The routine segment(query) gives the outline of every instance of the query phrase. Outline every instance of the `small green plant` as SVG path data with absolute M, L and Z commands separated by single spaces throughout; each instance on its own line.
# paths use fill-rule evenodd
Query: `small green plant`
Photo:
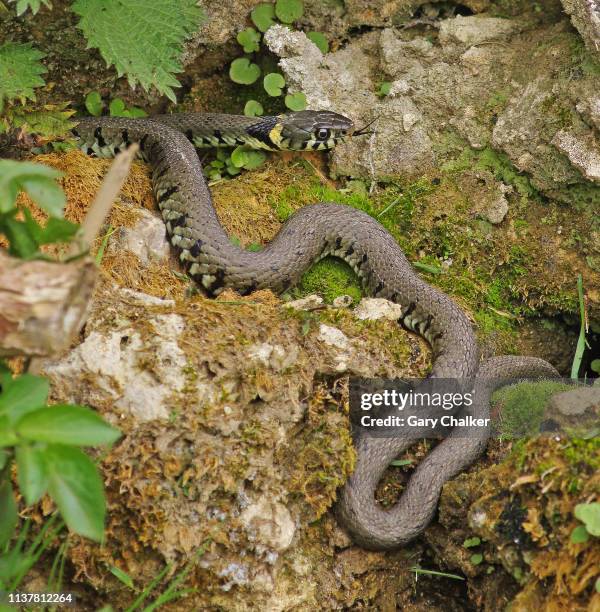
M 392 83 L 390 82 L 381 82 L 376 93 L 379 97 L 384 97 L 390 94 Z
M 579 504 L 575 506 L 574 514 L 577 519 L 583 523 L 575 528 L 571 534 L 570 538 L 572 543 L 583 543 L 588 541 L 590 536 L 592 536 L 600 538 L 600 502 L 589 503 Z
M 238 33 L 237 38 L 237 42 L 242 46 L 245 53 L 249 53 L 254 52 L 259 50 L 261 35 L 253 28 L 249 27 L 244 30 Z
M 120 98 L 116 98 L 110 101 L 108 109 L 110 117 L 126 117 L 131 118 L 142 117 L 146 117 L 147 113 L 142 109 L 138 107 L 133 107 L 127 108 L 125 102 Z M 106 105 L 97 91 L 92 91 L 86 96 L 85 103 L 86 110 L 93 116 L 101 116 Z
M 19 101 L 22 105 L 27 100 L 35 100 L 34 89 L 46 84 L 41 75 L 47 71 L 40 61 L 45 55 L 28 43 L 23 44 L 10 42 L 0 46 L 0 114 L 3 110 L 6 102 Z
M 28 10 L 26 9 L 31 9 L 33 15 L 36 15 L 40 8 L 42 3 L 48 8 L 52 7 L 50 0 L 9 0 L 13 3 L 16 3 L 16 12 L 18 17 L 22 15 Z
M 217 151 L 216 158 L 204 167 L 204 173 L 210 181 L 217 181 L 221 180 L 226 176 L 233 176 L 239 174 L 242 169 L 250 170 L 255 169 L 261 165 L 266 158 L 266 155 L 260 151 L 250 149 L 244 146 L 238 146 L 229 153 L 220 147 Z
M 319 32 L 311 31 L 306 34 L 309 39 L 316 45 L 323 54 L 329 53 L 329 43 L 325 35 Z
M 586 346 L 589 348 L 586 340 L 587 326 L 587 321 L 584 296 L 583 291 L 583 279 L 581 274 L 579 274 L 577 280 L 577 286 L 580 314 L 580 331 L 572 366 L 571 373 L 571 379 L 577 379 L 578 377 Z
M 468 538 L 463 542 L 463 547 L 466 548 L 470 548 L 479 546 L 481 544 L 481 540 L 479 537 L 475 536 L 474 537 Z
M 230 66 L 229 74 L 232 81 L 239 84 L 250 85 L 257 81 L 261 74 L 261 70 L 257 64 L 251 63 L 249 59 L 244 57 L 233 60 Z
M 248 100 L 245 105 L 244 110 L 244 115 L 251 117 L 262 116 L 265 111 L 261 103 L 255 100 Z
M 263 83 L 265 91 L 271 96 L 274 97 L 280 96 L 285 85 L 285 79 L 281 74 L 277 73 L 268 73 L 264 78 Z

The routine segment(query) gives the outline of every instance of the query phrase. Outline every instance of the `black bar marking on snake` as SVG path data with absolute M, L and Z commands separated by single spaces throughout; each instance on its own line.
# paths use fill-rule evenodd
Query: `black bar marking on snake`
M 220 288 L 222 288 L 224 285 L 225 269 L 220 268 L 215 271 L 215 280 L 211 284 L 210 291 L 213 292 Z
M 241 295 L 246 296 L 250 294 L 256 290 L 257 288 L 257 284 L 256 282 L 252 282 L 251 284 L 241 290 Z
M 140 146 L 140 150 L 143 151 L 145 150 L 146 141 L 147 141 L 149 135 L 147 134 L 145 134 L 140 140 L 139 144 Z
M 126 146 L 129 146 L 130 144 L 129 136 L 128 131 L 127 129 L 123 129 L 121 133 L 121 135 Z
M 86 149 L 86 153 L 91 156 L 95 156 L 95 152 L 94 151 L 91 147 L 87 147 Z
M 97 127 L 94 132 L 94 136 L 97 141 L 99 146 L 102 148 L 106 146 L 106 142 L 102 135 L 102 131 L 101 127 Z
M 430 327 L 433 319 L 433 315 L 429 314 L 424 322 L 423 326 L 420 329 L 421 333 L 423 334 L 427 332 L 427 331 Z
M 354 252 L 354 246 L 352 245 L 346 250 L 345 254 L 346 255 L 344 256 L 349 258 Z
M 202 240 L 198 240 L 190 247 L 189 251 L 191 255 L 195 258 L 196 258 L 200 255 L 202 251 L 201 250 L 203 245 L 203 241 Z
M 177 218 L 173 220 L 171 220 L 171 224 L 172 228 L 185 226 L 187 219 L 187 215 L 183 214 Z
M 179 186 L 175 185 L 173 185 L 165 190 L 165 192 L 158 197 L 158 202 L 161 203 L 169 199 L 173 194 L 178 192 L 179 190 Z
M 80 138 L 80 136 L 79 132 L 75 129 L 71 129 L 71 133 L 77 138 Z
M 444 334 L 441 330 L 440 332 L 436 333 L 431 339 L 432 344 L 434 344 L 444 336 Z
M 337 251 L 341 249 L 342 241 L 341 237 L 338 237 L 335 242 L 335 250 Z
M 362 255 L 361 263 L 363 264 L 367 262 L 368 258 L 367 254 L 366 253 Z
M 416 302 L 411 302 L 408 307 L 406 311 L 403 313 L 402 317 L 403 321 L 405 319 L 415 310 L 416 306 Z
M 377 286 L 374 291 L 374 295 L 376 295 L 380 293 L 384 288 L 385 286 L 383 282 L 379 282 Z
M 217 129 L 216 128 L 213 132 L 214 136 L 217 138 L 219 143 L 222 144 L 226 144 L 226 140 L 224 139 L 221 131 Z
M 270 137 L 270 132 L 277 124 L 279 120 L 274 116 L 269 117 L 263 117 L 257 123 L 246 128 L 246 133 L 252 137 L 265 144 L 270 147 L 275 146 Z
M 185 136 L 189 139 L 187 140 L 193 141 L 193 131 L 190 129 L 189 129 L 185 131 Z

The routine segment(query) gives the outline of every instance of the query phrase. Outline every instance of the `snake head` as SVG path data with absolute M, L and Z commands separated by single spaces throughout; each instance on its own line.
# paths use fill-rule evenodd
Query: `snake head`
M 353 122 L 345 116 L 329 111 L 319 111 L 306 110 L 279 116 L 276 124 L 269 134 L 271 141 L 281 150 L 320 150 L 331 149 L 346 139 L 353 127 Z

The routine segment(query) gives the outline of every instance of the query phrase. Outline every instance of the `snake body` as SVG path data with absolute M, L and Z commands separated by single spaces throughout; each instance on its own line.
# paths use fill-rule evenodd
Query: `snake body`
M 302 208 L 286 222 L 275 239 L 260 252 L 248 252 L 232 243 L 218 220 L 194 146 L 227 146 L 244 144 L 267 149 L 328 149 L 344 139 L 353 126 L 349 120 L 335 113 L 306 111 L 285 116 L 252 118 L 228 115 L 180 114 L 156 116 L 151 119 L 82 118 L 73 133 L 82 151 L 102 157 L 110 157 L 133 142 L 139 142 L 142 157 L 151 165 L 153 189 L 171 242 L 179 253 L 179 259 L 192 278 L 212 296 L 229 287 L 244 295 L 265 287 L 279 293 L 296 283 L 314 262 L 330 254 L 347 262 L 359 277 L 366 291 L 373 296 L 386 298 L 402 306 L 401 325 L 425 337 L 433 349 L 432 377 L 480 380 L 476 388 L 476 416 L 485 415 L 489 405 L 489 395 L 500 378 L 555 376 L 555 370 L 545 361 L 529 357 L 496 358 L 480 367 L 477 343 L 469 319 L 451 299 L 418 277 L 393 237 L 375 219 L 360 211 L 340 205 L 322 203 Z M 402 438 L 359 437 L 357 441 L 357 468 L 343 487 L 337 506 L 337 515 L 357 543 L 367 548 L 386 549 L 401 545 L 421 533 L 435 513 L 442 485 L 472 462 L 484 449 L 487 433 L 477 438 L 451 436 L 438 445 L 418 467 L 397 505 L 386 512 L 374 500 L 375 487 L 389 463 L 413 442 Z M 496 384 L 483 382 L 494 375 Z

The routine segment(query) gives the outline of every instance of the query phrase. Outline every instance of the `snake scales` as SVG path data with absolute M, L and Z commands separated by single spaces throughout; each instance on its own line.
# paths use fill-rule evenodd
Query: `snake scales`
M 373 217 L 349 207 L 323 203 L 302 208 L 287 221 L 275 239 L 261 252 L 248 252 L 231 243 L 216 215 L 195 147 L 245 144 L 266 149 L 318 150 L 332 148 L 352 131 L 351 121 L 336 113 L 307 111 L 284 116 L 256 118 L 229 115 L 189 114 L 162 115 L 151 119 L 95 118 L 82 119 L 73 132 L 82 151 L 107 158 L 135 141 L 140 143 L 141 155 L 151 165 L 153 189 L 172 244 L 178 250 L 181 263 L 196 282 L 212 296 L 231 286 L 243 295 L 264 287 L 280 292 L 295 284 L 314 262 L 329 254 L 343 259 L 354 269 L 369 295 L 390 299 L 402 306 L 401 324 L 426 338 L 433 349 L 434 360 L 431 376 L 446 378 L 476 378 L 474 417 L 487 416 L 491 391 L 505 379 L 527 377 L 551 377 L 557 374 L 553 367 L 541 359 L 526 357 L 499 357 L 480 364 L 478 348 L 470 321 L 451 299 L 419 278 L 391 235 Z M 484 448 L 489 434 L 486 429 L 479 437 L 463 437 L 452 434 L 440 443 L 416 469 L 398 503 L 386 512 L 374 500 L 374 491 L 388 464 L 414 441 L 402 438 L 359 437 L 356 441 L 358 459 L 356 469 L 341 491 L 336 514 L 358 544 L 370 549 L 388 549 L 402 545 L 419 534 L 433 518 L 443 483 L 472 463 Z

